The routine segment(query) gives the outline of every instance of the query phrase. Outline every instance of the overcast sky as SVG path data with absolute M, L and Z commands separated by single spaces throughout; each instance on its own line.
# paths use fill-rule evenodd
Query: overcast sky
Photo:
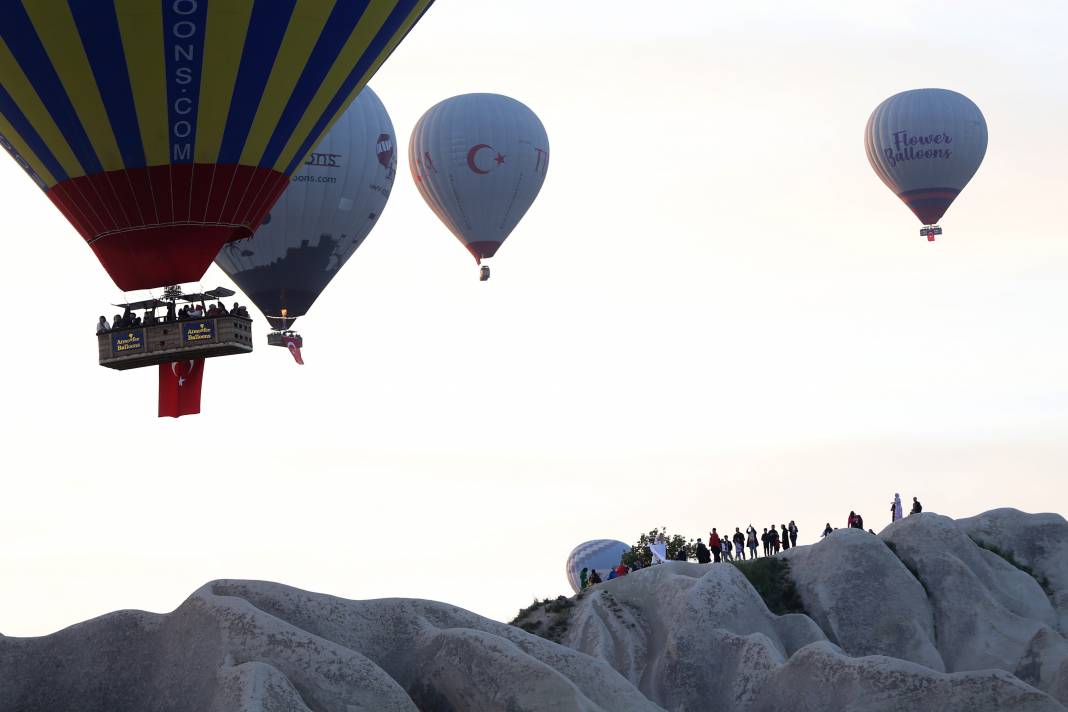
M 114 372 L 98 367 L 93 322 L 121 297 L 82 240 L 13 161 L 0 155 L 0 232 L 7 248 L 0 269 L 8 335 L 0 366 L 4 378 L 0 534 L 0 633 L 40 635 L 118 608 L 168 611 L 213 578 L 260 578 L 352 598 L 414 596 L 444 600 L 505 621 L 533 598 L 569 592 L 562 566 L 572 546 L 591 537 L 625 539 L 659 524 L 689 536 L 797 520 L 804 544 L 855 509 L 878 531 L 895 491 L 953 517 L 1006 505 L 1030 511 L 1064 510 L 1068 453 L 1068 228 L 1063 207 L 1068 193 L 1067 6 L 1059 2 L 900 2 L 882 9 L 858 2 L 756 3 L 535 0 L 439 0 L 371 83 L 391 114 L 403 148 L 419 115 L 442 98 L 471 91 L 505 92 L 539 114 L 552 142 L 552 164 L 541 196 L 495 259 L 493 280 L 479 284 L 472 259 L 423 203 L 404 163 L 380 224 L 300 324 L 307 366 L 265 344 L 266 322 L 256 314 L 256 353 L 207 363 L 201 416 L 157 420 L 155 370 Z M 984 165 L 941 223 L 945 233 L 932 245 L 918 235 L 919 223 L 874 175 L 863 152 L 863 128 L 872 108 L 891 94 L 917 87 L 945 87 L 968 95 L 984 112 L 991 137 Z M 230 284 L 213 266 L 202 285 Z

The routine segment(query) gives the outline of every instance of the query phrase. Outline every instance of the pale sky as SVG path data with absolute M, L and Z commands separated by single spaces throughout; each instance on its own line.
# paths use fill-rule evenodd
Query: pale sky
M 403 148 L 420 113 L 445 97 L 472 91 L 504 92 L 533 108 L 548 130 L 553 159 L 542 194 L 494 261 L 493 280 L 479 284 L 473 260 L 423 203 L 404 164 L 380 224 L 299 326 L 306 339 L 304 368 L 265 342 L 266 322 L 256 314 L 256 353 L 208 362 L 201 416 L 156 419 L 156 370 L 113 372 L 98 366 L 93 323 L 122 297 L 81 239 L 13 160 L 0 155 L 0 230 L 7 246 L 0 270 L 9 334 L 0 362 L 4 379 L 0 633 L 37 636 L 121 607 L 169 612 L 204 582 L 220 577 L 266 579 L 350 598 L 408 596 L 447 601 L 504 621 L 534 598 L 569 592 L 562 566 L 572 546 L 591 537 L 625 539 L 659 524 L 689 536 L 797 520 L 804 544 L 855 509 L 878 531 L 895 491 L 953 517 L 1007 505 L 1030 511 L 1064 511 L 1068 446 L 1068 228 L 1063 207 L 1068 191 L 1067 6 L 1059 2 L 902 2 L 881 10 L 859 2 L 755 3 L 538 0 L 439 0 L 371 83 L 390 112 Z M 891 94 L 917 87 L 944 87 L 964 93 L 984 111 L 991 137 L 984 164 L 941 223 L 946 232 L 933 246 L 918 235 L 919 223 L 875 176 L 863 152 L 863 128 L 872 108 Z M 202 284 L 230 284 L 214 266 Z

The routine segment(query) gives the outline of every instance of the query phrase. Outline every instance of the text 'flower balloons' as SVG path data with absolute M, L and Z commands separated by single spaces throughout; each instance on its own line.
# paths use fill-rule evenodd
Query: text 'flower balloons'
M 82 235 L 117 285 L 124 291 L 198 280 L 226 241 L 250 236 L 313 146 L 423 14 L 433 0 L 63 0 L 37 1 L 0 0 L 0 141 Z
M 393 125 L 379 97 L 368 86 L 342 115 L 293 176 L 288 187 L 252 238 L 228 243 L 215 260 L 277 329 L 287 329 L 308 309 L 374 227 L 392 191 L 397 162 Z
M 532 204 L 544 183 L 549 161 L 549 143 L 543 124 L 528 107 L 512 98 L 495 94 L 475 93 L 450 98 L 429 109 L 415 125 L 409 147 L 410 167 L 420 193 L 436 214 L 479 262 L 493 256 Z
M 972 101 L 959 93 L 942 89 L 918 89 L 897 94 L 883 101 L 874 111 L 868 121 L 865 134 L 865 145 L 869 161 L 880 178 L 913 212 L 925 226 L 934 226 L 974 175 L 982 161 L 987 148 L 987 126 L 981 111 Z

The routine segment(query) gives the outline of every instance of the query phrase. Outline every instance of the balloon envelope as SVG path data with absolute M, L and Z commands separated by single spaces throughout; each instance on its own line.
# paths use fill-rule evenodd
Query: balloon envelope
M 512 98 L 495 94 L 475 93 L 450 98 L 429 109 L 415 125 L 409 147 L 410 167 L 419 191 L 430 207 L 477 260 L 492 257 L 532 204 L 544 182 L 549 160 L 549 143 L 543 124 L 528 107 Z
M 342 0 L 330 3 L 300 0 L 56 0 L 51 2 L 0 0 L 0 141 L 83 236 L 120 289 L 127 290 L 198 280 L 226 241 L 250 236 L 311 148 L 421 16 L 433 0 Z
M 617 540 L 603 539 L 587 541 L 577 546 L 568 557 L 566 564 L 566 572 L 569 583 L 576 594 L 581 591 L 580 574 L 582 568 L 598 571 L 602 579 L 607 579 L 608 570 L 614 568 L 620 564 L 622 555 L 631 549 L 630 545 Z
M 396 173 L 396 155 L 393 126 L 382 102 L 367 86 L 309 155 L 252 239 L 228 243 L 215 260 L 277 329 L 289 328 L 297 317 L 302 316 L 372 230 L 387 203 Z
M 984 157 L 987 145 L 987 128 L 983 115 L 973 102 L 959 93 L 942 89 L 919 89 L 904 92 L 888 98 L 875 109 L 868 121 L 865 134 L 866 152 L 871 165 L 881 179 L 914 213 L 924 225 L 933 225 L 939 221 L 950 205 L 976 172 Z

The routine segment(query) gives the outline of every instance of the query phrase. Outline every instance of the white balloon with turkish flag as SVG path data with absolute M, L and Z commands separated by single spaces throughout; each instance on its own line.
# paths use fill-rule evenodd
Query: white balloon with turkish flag
M 436 104 L 421 117 L 414 128 L 409 146 L 410 169 L 419 191 L 430 207 L 479 263 L 493 256 L 531 206 L 544 182 L 549 162 L 549 142 L 544 126 L 532 110 L 517 100 L 497 94 L 475 93 L 453 97 Z

